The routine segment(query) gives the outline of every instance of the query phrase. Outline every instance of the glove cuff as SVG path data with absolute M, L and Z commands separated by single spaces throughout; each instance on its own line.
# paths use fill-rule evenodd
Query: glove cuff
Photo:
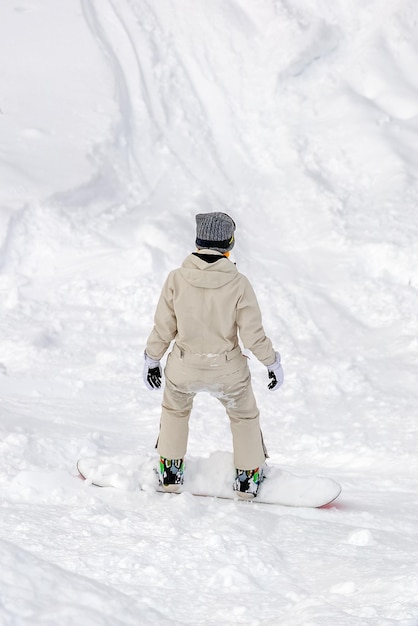
M 144 351 L 144 355 L 145 363 L 148 368 L 152 368 L 159 367 L 160 365 L 160 360 L 157 360 L 153 359 L 147 355 L 146 351 Z
M 278 370 L 281 366 L 281 357 L 280 353 L 276 351 L 275 354 L 276 358 L 274 362 L 270 365 L 267 366 L 268 371 L 272 371 L 274 372 Z

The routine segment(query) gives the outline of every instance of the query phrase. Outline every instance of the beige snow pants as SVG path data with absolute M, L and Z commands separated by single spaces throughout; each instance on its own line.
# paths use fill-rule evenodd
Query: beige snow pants
M 224 406 L 229 417 L 232 435 L 235 467 L 243 470 L 259 468 L 268 456 L 263 441 L 259 420 L 259 414 L 251 384 L 251 379 L 247 358 L 243 356 L 239 347 L 226 354 L 218 355 L 195 355 L 184 352 L 175 344 L 169 355 L 165 369 L 165 383 L 161 414 L 160 431 L 157 447 L 159 454 L 170 459 L 184 458 L 187 448 L 189 429 L 189 419 L 196 393 L 206 391 L 218 399 Z

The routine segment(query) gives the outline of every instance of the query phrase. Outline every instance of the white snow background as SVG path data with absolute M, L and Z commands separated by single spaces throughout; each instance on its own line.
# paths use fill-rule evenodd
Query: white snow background
M 418 626 L 418 381 L 418 3 L 410 0 L 5 0 L 0 5 L 0 622 L 2 626 L 234 625 L 269 626 Z M 253 357 L 250 363 L 271 462 L 298 473 L 327 475 L 343 484 L 342 496 L 324 509 L 293 508 L 141 492 L 134 489 L 96 489 L 78 479 L 75 465 L 79 456 L 139 457 L 152 452 L 158 430 L 160 393 L 149 393 L 142 384 L 143 350 L 164 276 L 193 250 L 196 212 L 228 211 L 238 224 L 233 259 L 254 285 L 263 313 L 265 329 L 282 355 L 286 382 L 278 393 L 267 392 L 267 372 Z M 191 424 L 189 454 L 196 457 L 231 449 L 229 425 L 220 404 L 204 394 L 197 398 Z

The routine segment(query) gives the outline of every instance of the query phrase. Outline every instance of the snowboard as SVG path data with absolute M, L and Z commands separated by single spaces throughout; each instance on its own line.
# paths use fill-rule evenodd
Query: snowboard
M 83 457 L 78 460 L 77 467 L 80 476 L 89 484 L 101 487 L 109 487 L 131 491 L 162 492 L 171 496 L 188 493 L 194 496 L 219 498 L 245 502 L 280 505 L 294 507 L 320 508 L 332 502 L 341 494 L 341 486 L 331 478 L 313 475 L 299 475 L 271 464 L 265 467 L 265 478 L 261 484 L 256 498 L 249 500 L 241 499 L 232 488 L 235 472 L 231 453 L 219 451 L 213 453 L 208 457 L 187 457 L 185 461 L 185 471 L 184 482 L 176 492 L 167 492 L 159 486 L 157 474 L 158 458 L 155 454 L 141 455 L 127 455 L 92 457 Z

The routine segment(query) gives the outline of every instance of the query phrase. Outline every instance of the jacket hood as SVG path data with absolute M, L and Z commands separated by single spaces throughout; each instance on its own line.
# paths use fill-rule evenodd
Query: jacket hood
M 237 274 L 237 270 L 235 265 L 225 257 L 212 250 L 202 250 L 198 252 L 209 254 L 215 254 L 220 259 L 213 263 L 208 263 L 194 254 L 190 254 L 184 261 L 179 270 L 186 281 L 195 287 L 204 288 L 216 289 L 224 286 L 233 280 Z

